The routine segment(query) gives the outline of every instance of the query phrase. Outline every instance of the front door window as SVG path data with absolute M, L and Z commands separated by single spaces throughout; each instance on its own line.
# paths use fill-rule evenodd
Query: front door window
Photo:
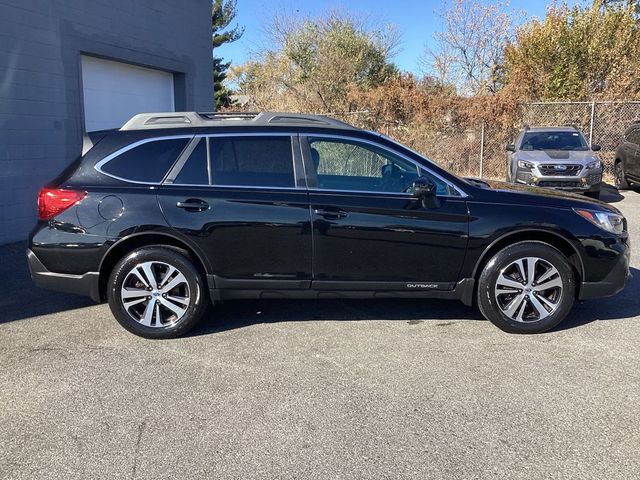
M 330 190 L 401 193 L 410 191 L 414 180 L 420 176 L 430 176 L 437 186 L 437 195 L 457 195 L 456 191 L 445 182 L 422 169 L 412 162 L 383 148 L 357 140 L 321 137 L 310 137 L 308 140 L 313 171 L 311 176 L 315 175 L 318 189 Z

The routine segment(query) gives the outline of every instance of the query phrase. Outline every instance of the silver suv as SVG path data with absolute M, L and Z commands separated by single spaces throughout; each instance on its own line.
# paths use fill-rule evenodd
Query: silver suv
M 599 198 L 603 171 L 603 163 L 595 152 L 602 147 L 594 144 L 589 146 L 581 132 L 576 127 L 539 127 L 533 128 L 525 127 L 523 131 L 519 134 L 515 143 L 507 145 L 507 182 L 586 193 L 590 197 Z

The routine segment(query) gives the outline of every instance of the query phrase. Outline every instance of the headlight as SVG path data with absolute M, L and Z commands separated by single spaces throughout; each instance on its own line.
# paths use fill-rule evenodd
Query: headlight
M 595 161 L 590 163 L 586 166 L 587 171 L 588 170 L 594 169 L 599 167 L 601 163 L 600 161 Z
M 535 166 L 531 163 L 524 161 L 520 161 L 522 160 L 518 161 L 518 167 L 520 168 L 533 169 L 534 167 Z
M 574 209 L 575 212 L 595 225 L 602 229 L 612 233 L 622 233 L 624 230 L 624 217 L 621 215 L 609 212 L 578 209 Z

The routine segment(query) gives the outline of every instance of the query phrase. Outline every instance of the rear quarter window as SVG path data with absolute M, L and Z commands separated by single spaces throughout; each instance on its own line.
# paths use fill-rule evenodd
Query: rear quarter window
M 141 182 L 158 183 L 164 178 L 169 170 L 189 141 L 189 138 L 180 138 L 178 139 L 152 140 L 131 148 L 108 161 L 100 167 L 101 172 L 126 180 Z

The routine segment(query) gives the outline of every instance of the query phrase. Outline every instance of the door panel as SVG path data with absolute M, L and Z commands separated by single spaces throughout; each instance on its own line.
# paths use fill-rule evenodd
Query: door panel
M 168 224 L 187 237 L 206 253 L 215 275 L 218 288 L 307 288 L 311 277 L 311 234 L 307 195 L 305 191 L 266 189 L 257 190 L 207 186 L 202 187 L 165 185 L 159 189 L 158 198 Z M 208 209 L 178 207 L 178 203 L 196 204 L 206 202 Z
M 467 243 L 468 221 L 466 202 L 462 199 L 441 198 L 439 208 L 425 208 L 417 201 L 409 196 L 357 193 L 338 193 L 311 191 L 310 196 L 314 238 L 314 277 L 313 288 L 323 288 L 323 282 L 332 282 L 325 285 L 328 289 L 334 287 L 333 282 L 356 282 L 352 288 L 359 288 L 359 282 L 381 282 L 372 286 L 377 289 L 428 288 L 423 285 L 408 286 L 407 283 L 437 283 L 439 287 L 449 288 L 457 281 L 464 259 Z
M 211 135 L 194 139 L 197 143 L 187 155 L 179 160 L 158 193 L 159 202 L 169 225 L 196 244 L 207 255 L 217 288 L 264 289 L 308 288 L 312 275 L 312 234 L 307 192 L 299 182 L 296 172 L 302 171 L 297 139 L 287 134 L 252 134 L 248 135 L 236 134 Z
M 458 279 L 466 252 L 468 228 L 468 215 L 466 203 L 461 193 L 441 178 L 401 154 L 370 140 L 337 136 L 308 135 L 301 138 L 309 186 L 313 186 L 309 193 L 309 197 L 313 226 L 313 277 L 312 288 L 380 290 L 429 289 L 450 289 Z M 420 175 L 429 176 L 436 185 L 437 201 L 428 206 L 407 192 L 412 189 L 412 182 Z

